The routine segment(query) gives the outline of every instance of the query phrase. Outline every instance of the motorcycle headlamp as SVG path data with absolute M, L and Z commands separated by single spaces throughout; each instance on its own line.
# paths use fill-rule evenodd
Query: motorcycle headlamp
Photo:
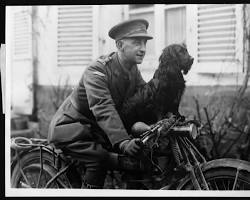
M 180 134 L 183 133 L 189 134 L 193 139 L 197 139 L 196 138 L 198 135 L 198 130 L 196 125 L 194 124 L 188 124 L 190 125 L 182 126 L 175 127 L 174 126 L 173 131 L 180 133 Z
M 192 124 L 190 126 L 190 132 L 189 130 L 190 135 L 193 139 L 197 139 L 196 138 L 198 135 L 198 130 L 196 125 Z

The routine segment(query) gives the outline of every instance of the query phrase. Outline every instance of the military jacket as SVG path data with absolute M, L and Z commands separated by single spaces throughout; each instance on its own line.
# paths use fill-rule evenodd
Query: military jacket
M 137 65 L 132 66 L 131 71 L 126 71 L 119 62 L 117 53 L 113 53 L 106 57 L 102 57 L 90 65 L 84 72 L 78 84 L 74 89 L 69 98 L 76 110 L 89 120 L 96 122 L 97 126 L 103 130 L 111 144 L 113 145 L 122 141 L 130 138 L 124 125 L 119 113 L 125 100 L 134 95 L 139 88 L 146 84 L 142 77 Z M 74 117 L 74 113 L 68 115 Z

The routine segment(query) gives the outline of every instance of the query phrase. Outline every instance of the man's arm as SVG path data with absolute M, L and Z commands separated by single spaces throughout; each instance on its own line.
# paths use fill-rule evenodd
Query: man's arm
M 98 124 L 107 135 L 112 145 L 119 143 L 122 141 L 130 138 L 117 111 L 109 90 L 107 84 L 107 78 L 105 73 L 103 69 L 99 67 L 95 66 L 91 66 L 85 70 L 84 75 L 84 83 L 90 110 L 92 111 L 95 117 Z
M 128 116 L 133 113 L 138 106 L 143 106 L 148 104 L 154 100 L 155 95 L 158 88 L 159 80 L 157 79 L 152 79 L 147 83 L 145 82 L 141 76 L 141 74 L 138 69 L 137 78 L 137 85 L 135 94 L 124 102 L 123 104 L 122 111 L 122 115 Z
M 137 120 L 141 120 L 142 119 L 137 119 L 140 115 L 142 107 L 143 108 L 144 108 L 149 105 L 153 104 L 153 103 L 155 96 L 156 90 L 158 89 L 158 85 L 159 81 L 156 79 L 152 79 L 147 83 L 144 81 L 139 70 L 137 70 L 137 76 L 136 91 L 134 95 L 128 99 L 125 100 L 123 104 L 121 112 L 120 111 L 123 120 L 126 125 L 127 128 L 130 128 Z

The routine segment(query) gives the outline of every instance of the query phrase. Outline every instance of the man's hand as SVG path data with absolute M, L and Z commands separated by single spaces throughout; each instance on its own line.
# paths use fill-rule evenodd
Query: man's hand
M 120 143 L 119 147 L 123 153 L 131 156 L 136 156 L 140 151 L 142 146 L 141 144 L 141 140 L 138 138 L 133 138 L 135 139 L 127 140 L 126 140 Z

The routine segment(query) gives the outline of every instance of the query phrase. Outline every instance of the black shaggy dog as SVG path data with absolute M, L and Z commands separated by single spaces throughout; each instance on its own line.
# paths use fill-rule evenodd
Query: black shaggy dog
M 143 87 L 138 89 L 137 93 L 132 97 L 126 101 L 125 100 L 121 114 L 122 118 L 126 128 L 130 131 L 130 128 L 135 122 L 140 121 L 150 124 L 155 123 L 170 114 L 180 116 L 179 111 L 178 112 L 180 101 L 185 89 L 185 82 L 183 74 L 187 74 L 191 67 L 193 63 L 193 58 L 189 54 L 185 45 L 183 44 L 172 44 L 163 49 L 163 51 L 159 59 L 159 65 L 154 74 L 153 78 Z

